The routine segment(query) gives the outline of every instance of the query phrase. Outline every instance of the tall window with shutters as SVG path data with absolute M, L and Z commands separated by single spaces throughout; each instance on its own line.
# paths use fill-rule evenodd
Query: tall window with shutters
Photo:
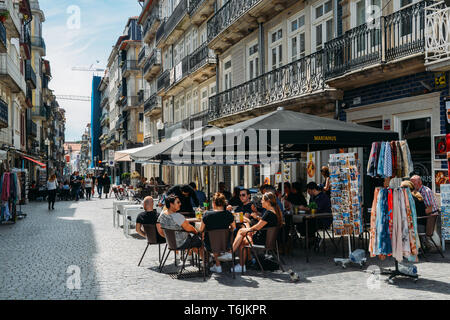
M 305 16 L 303 12 L 297 15 L 292 19 L 288 21 L 288 34 L 289 38 L 288 45 L 288 49 L 289 61 L 292 62 L 297 60 L 305 56 L 306 49 L 305 38 Z
M 311 7 L 312 27 L 312 51 L 316 52 L 322 50 L 324 47 L 325 42 L 330 41 L 333 37 L 333 15 L 332 0 L 327 0 L 320 3 Z
M 282 43 L 283 35 L 283 30 L 281 26 L 278 27 L 269 31 L 269 43 L 270 41 L 269 50 L 269 65 L 271 70 L 273 70 L 278 68 L 282 66 L 283 50 L 283 41 Z

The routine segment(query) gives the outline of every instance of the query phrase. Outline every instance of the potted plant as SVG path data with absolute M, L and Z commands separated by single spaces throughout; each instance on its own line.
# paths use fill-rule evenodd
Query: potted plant
M 317 204 L 313 201 L 312 200 L 308 206 L 308 207 L 311 211 L 311 213 L 313 216 L 316 212 L 318 208 Z
M 129 184 L 130 180 L 129 182 L 130 178 L 130 173 L 126 172 L 127 173 L 123 173 L 121 176 L 122 180 L 122 183 L 127 184 Z
M 7 11 L 2 11 L 4 12 L 0 12 L 0 22 L 5 23 L 7 18 L 9 17 L 9 12 Z
M 136 188 L 138 185 L 140 181 L 141 176 L 140 175 L 137 171 L 133 171 L 135 172 L 132 172 L 130 176 L 131 180 L 131 185 Z

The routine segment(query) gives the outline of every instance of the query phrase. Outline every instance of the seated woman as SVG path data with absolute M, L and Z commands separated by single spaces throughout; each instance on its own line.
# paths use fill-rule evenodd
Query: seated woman
M 237 229 L 235 224 L 233 214 L 225 210 L 226 203 L 226 199 L 224 194 L 218 192 L 212 197 L 212 201 L 213 211 L 207 211 L 203 216 L 203 217 L 199 232 L 209 231 L 214 230 L 226 229 L 231 227 L 231 230 Z M 215 262 L 214 266 L 210 268 L 210 271 L 220 273 L 222 272 L 221 264 L 218 258 L 220 252 L 213 252 Z M 205 245 L 208 251 L 211 251 L 209 238 L 206 232 L 204 239 Z
M 240 249 L 239 255 L 240 263 L 235 268 L 235 272 L 239 272 L 246 271 L 245 264 L 248 257 L 248 249 L 245 248 L 250 242 L 256 244 L 264 245 L 266 240 L 266 230 L 262 230 L 263 228 L 280 227 L 283 225 L 283 219 L 281 211 L 276 201 L 276 197 L 271 191 L 263 195 L 261 202 L 264 209 L 266 210 L 262 217 L 258 217 L 259 222 L 255 225 L 251 226 L 248 222 L 245 223 L 246 227 L 239 230 L 236 238 L 233 244 L 233 251 Z M 248 235 L 248 240 L 246 236 L 246 235 Z M 256 231 L 256 233 L 252 232 Z
M 415 190 L 414 185 L 411 181 L 404 181 L 401 183 L 401 187 L 408 188 L 409 188 L 413 196 L 413 197 L 415 204 L 416 209 L 417 217 L 422 217 L 427 216 L 426 211 L 426 207 L 424 202 L 424 198 L 422 196 L 419 192 Z M 426 231 L 426 225 L 429 219 L 417 219 L 417 224 L 418 232 L 421 233 L 425 233 Z
M 165 200 L 165 205 L 167 209 L 162 212 L 159 216 L 157 222 L 159 223 L 160 227 L 157 225 L 158 231 L 161 235 L 162 231 L 160 228 L 175 230 L 176 243 L 177 249 L 183 250 L 185 249 L 200 248 L 202 244 L 201 238 L 199 236 L 197 231 L 186 219 L 183 215 L 177 212 L 180 210 L 181 202 L 179 198 L 172 194 L 167 196 Z M 191 232 L 195 235 L 190 235 Z

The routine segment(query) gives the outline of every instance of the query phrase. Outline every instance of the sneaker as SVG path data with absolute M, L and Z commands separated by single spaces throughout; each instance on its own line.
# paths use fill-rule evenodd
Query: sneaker
M 239 273 L 246 272 L 246 268 L 245 266 L 243 267 L 239 264 L 238 264 L 234 266 L 234 272 Z M 233 272 L 233 268 L 231 268 L 231 272 Z
M 219 264 L 219 266 L 214 265 L 214 266 L 210 268 L 210 270 L 211 272 L 220 273 L 222 272 L 222 268 Z
M 232 254 L 228 252 L 226 253 L 225 253 L 218 257 L 218 260 L 221 261 L 227 262 L 232 261 Z

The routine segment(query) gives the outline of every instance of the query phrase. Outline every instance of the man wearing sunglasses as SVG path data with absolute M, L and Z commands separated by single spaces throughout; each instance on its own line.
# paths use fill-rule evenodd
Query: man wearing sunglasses
M 252 202 L 249 200 L 251 199 L 250 192 L 248 189 L 242 189 L 239 194 L 240 199 L 243 205 L 238 207 L 236 210 L 236 212 L 243 212 L 247 217 L 253 212 L 252 209 Z

